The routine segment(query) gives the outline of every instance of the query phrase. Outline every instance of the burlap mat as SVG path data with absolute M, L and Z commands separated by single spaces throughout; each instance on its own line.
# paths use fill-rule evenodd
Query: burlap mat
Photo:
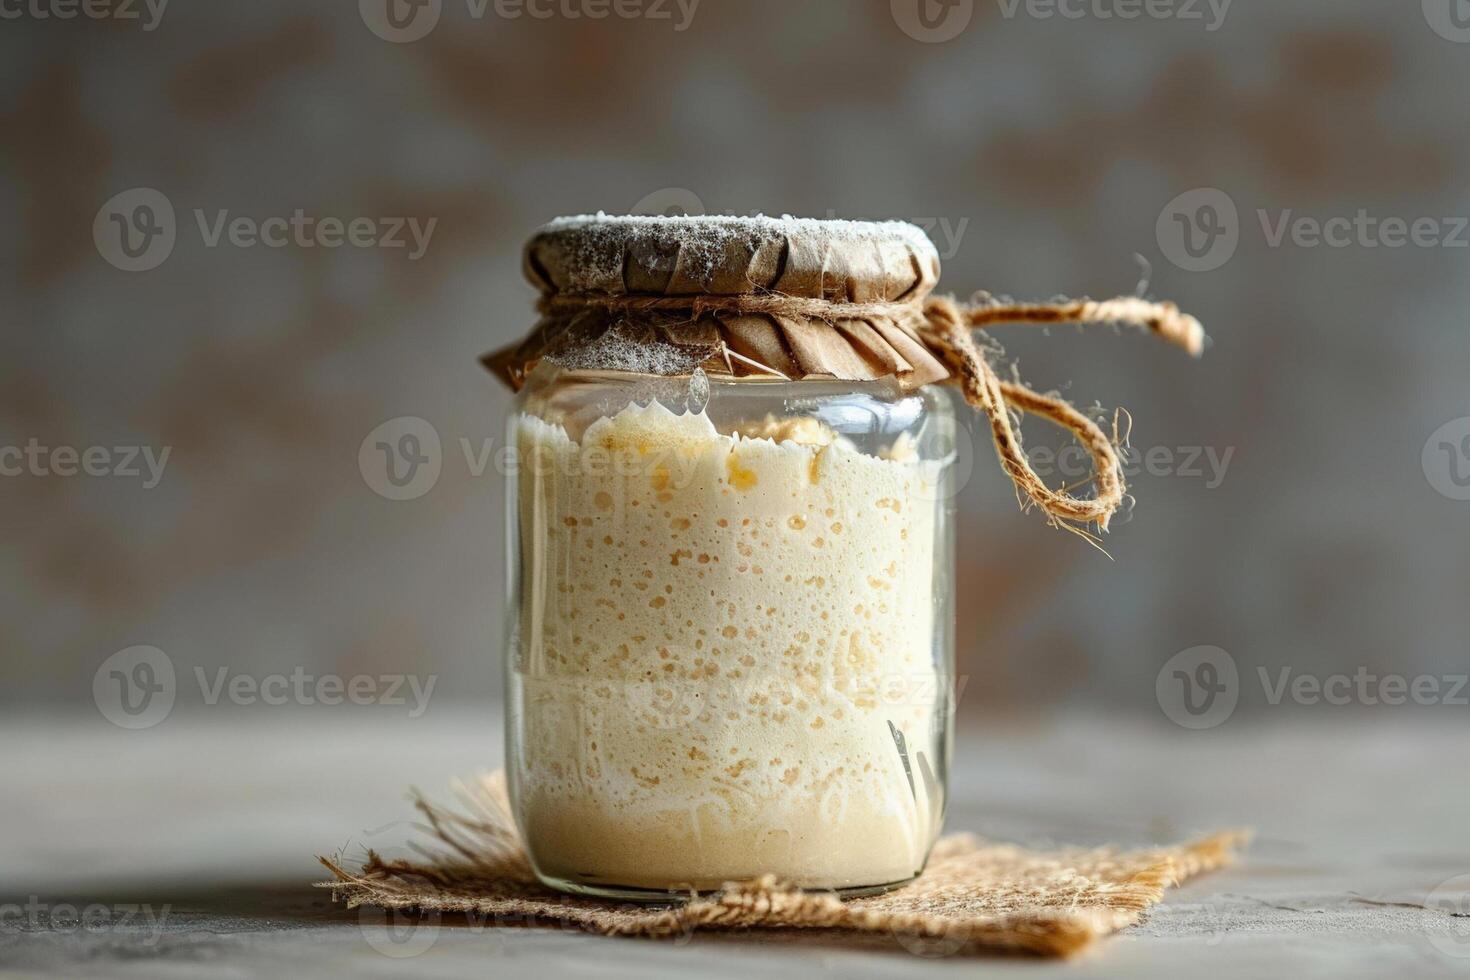
M 722 893 L 671 907 L 652 907 L 562 895 L 539 884 L 531 871 L 512 821 L 500 773 L 457 788 L 462 809 L 447 809 L 416 795 L 432 844 L 419 860 L 385 860 L 371 850 L 359 868 L 350 871 L 341 857 L 320 858 L 335 880 L 319 883 L 350 908 L 364 905 L 393 910 L 468 913 L 474 921 L 511 924 L 544 921 L 602 934 L 686 938 L 696 930 L 820 928 L 889 935 L 902 947 L 927 955 L 992 952 L 1023 952 L 1053 956 L 1070 956 L 1100 938 L 1138 922 L 1144 912 L 1160 901 L 1167 887 L 1228 864 L 1247 835 L 1231 831 L 1164 848 L 1139 850 L 1065 848 L 1040 852 L 963 835 L 946 836 L 937 845 L 925 872 L 908 886 L 874 897 L 842 900 L 828 893 L 794 890 L 772 876 L 728 885 Z

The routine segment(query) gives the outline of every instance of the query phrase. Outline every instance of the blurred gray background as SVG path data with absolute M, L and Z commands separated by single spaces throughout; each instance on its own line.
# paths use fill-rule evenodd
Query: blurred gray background
M 1137 510 L 1105 540 L 1113 561 L 1019 508 L 985 441 L 961 503 L 958 644 L 965 719 L 1045 709 L 1125 711 L 1165 726 L 1154 682 L 1169 657 L 1204 643 L 1228 650 L 1242 675 L 1241 716 L 1316 709 L 1267 701 L 1256 672 L 1447 675 L 1467 670 L 1470 575 L 1470 343 L 1469 210 L 1470 5 L 1460 2 L 1178 3 L 889 0 L 533 2 L 404 6 L 391 24 L 382 3 L 173 3 L 63 20 L 56 4 L 14 8 L 0 24 L 0 447 L 104 447 L 115 470 L 127 446 L 170 452 L 161 477 L 62 475 L 64 457 L 0 479 L 0 711 L 93 711 L 93 675 L 111 653 L 140 644 L 165 650 L 184 678 L 194 672 L 437 675 L 436 706 L 499 699 L 505 495 L 493 468 L 475 477 L 461 447 L 500 439 L 509 395 L 475 360 L 529 327 L 533 294 L 519 276 L 519 245 L 536 226 L 559 213 L 669 208 L 916 220 L 928 226 L 944 258 L 943 289 L 1035 297 L 1127 294 L 1150 266 L 1149 291 L 1200 316 L 1214 341 L 1203 361 L 1115 330 L 996 331 L 1029 382 L 1133 413 L 1133 445 L 1156 461 L 1132 480 Z M 425 248 L 207 243 L 221 211 L 258 223 L 299 210 L 313 218 L 435 221 Z M 425 418 L 443 438 L 442 474 L 430 493 L 402 502 L 376 494 L 359 468 L 359 446 L 377 425 L 401 415 Z M 136 187 L 157 190 L 176 214 L 173 250 L 143 272 L 105 245 L 109 200 Z M 1319 244 L 1299 219 L 1357 218 L 1433 221 L 1397 248 L 1366 224 Z M 179 685 L 180 706 L 202 701 L 193 682 Z M 1030 423 L 1031 444 L 1060 444 Z

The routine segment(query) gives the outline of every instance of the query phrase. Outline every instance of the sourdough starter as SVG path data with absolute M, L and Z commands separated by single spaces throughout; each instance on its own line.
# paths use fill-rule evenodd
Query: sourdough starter
M 920 871 L 937 829 L 942 761 L 935 757 L 946 701 L 934 687 L 936 567 L 934 483 L 941 469 L 897 447 L 884 458 L 859 453 L 844 441 L 778 426 L 767 430 L 779 440 L 720 433 L 705 414 L 675 414 L 656 402 L 596 420 L 576 439 L 561 426 L 524 414 L 515 422 L 520 451 L 519 526 L 523 584 L 512 682 L 522 685 L 522 721 L 511 764 L 518 819 L 541 872 L 552 877 L 630 887 L 707 887 L 770 871 L 808 887 L 852 887 L 899 882 Z

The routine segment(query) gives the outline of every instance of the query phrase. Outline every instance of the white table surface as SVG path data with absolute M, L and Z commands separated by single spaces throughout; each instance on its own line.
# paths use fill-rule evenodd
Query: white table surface
M 124 732 L 95 715 L 48 719 L 39 714 L 0 721 L 0 908 L 0 974 L 133 977 L 342 976 L 730 977 L 822 971 L 853 977 L 1001 971 L 1039 977 L 1470 976 L 1470 916 L 1455 918 L 1425 896 L 1448 880 L 1470 873 L 1470 727 L 1443 713 L 1324 716 L 1322 721 L 1267 724 L 1240 719 L 1211 732 L 1187 732 L 1161 721 L 1087 718 L 967 728 L 959 738 L 949 828 L 1030 844 L 1160 843 L 1221 827 L 1254 826 L 1258 839 L 1239 865 L 1174 890 L 1146 922 L 1067 964 L 1014 958 L 922 958 L 885 937 L 863 941 L 817 934 L 698 935 L 685 945 L 589 936 L 556 929 L 472 928 L 446 920 L 420 955 L 393 958 L 386 926 L 332 904 L 308 883 L 325 877 L 311 856 L 367 843 L 393 854 L 412 834 L 406 786 L 436 791 L 453 777 L 495 766 L 501 751 L 500 720 L 493 711 L 437 710 L 412 721 L 370 709 L 255 711 L 172 717 L 148 731 Z M 81 929 L 65 906 L 93 906 L 97 920 Z

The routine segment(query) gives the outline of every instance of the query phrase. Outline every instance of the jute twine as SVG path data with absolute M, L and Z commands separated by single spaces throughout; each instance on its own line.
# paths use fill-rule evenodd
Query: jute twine
M 1068 956 L 1109 934 L 1138 922 L 1169 886 L 1228 864 L 1248 836 L 1241 832 L 1219 833 L 1184 844 L 1145 850 L 1063 848 L 1038 852 L 960 834 L 938 841 L 924 874 L 908 885 L 875 897 L 843 900 L 831 893 L 798 889 L 773 876 L 726 884 L 720 892 L 665 906 L 650 906 L 563 895 L 537 883 L 512 819 L 501 773 L 459 787 L 460 808 L 447 808 L 416 796 L 431 843 L 416 860 L 387 860 L 370 850 L 360 866 L 350 867 L 341 856 L 319 858 L 334 878 L 318 884 L 349 905 L 438 915 L 463 912 L 469 922 L 496 925 L 554 924 L 605 935 L 686 938 L 703 929 L 832 929 L 889 939 L 896 947 L 927 956 L 1004 952 Z
M 772 293 L 726 295 L 652 296 L 565 293 L 542 297 L 538 307 L 543 314 L 568 313 L 595 307 L 633 314 L 687 312 L 691 316 L 760 314 L 820 320 L 830 322 L 917 311 L 922 317 L 921 338 L 947 362 L 968 403 L 987 416 L 1000 463 L 1024 500 L 1036 503 L 1054 524 L 1074 530 L 1089 523 L 1104 531 L 1126 497 L 1126 484 L 1118 456 L 1119 440 L 1061 396 L 1037 391 L 1017 381 L 1003 380 L 973 339 L 972 331 L 1010 322 L 1047 325 L 1096 323 L 1137 326 L 1197 357 L 1202 353 L 1206 335 L 1199 321 L 1168 302 L 1155 302 L 1136 297 L 1121 297 L 1105 301 L 1077 300 L 1030 304 L 983 302 L 962 305 L 951 297 L 933 296 L 912 302 L 850 303 Z M 1051 489 L 1035 472 L 1025 454 L 1014 413 L 1040 416 L 1068 431 L 1091 455 L 1093 497 L 1078 497 L 1065 488 Z

